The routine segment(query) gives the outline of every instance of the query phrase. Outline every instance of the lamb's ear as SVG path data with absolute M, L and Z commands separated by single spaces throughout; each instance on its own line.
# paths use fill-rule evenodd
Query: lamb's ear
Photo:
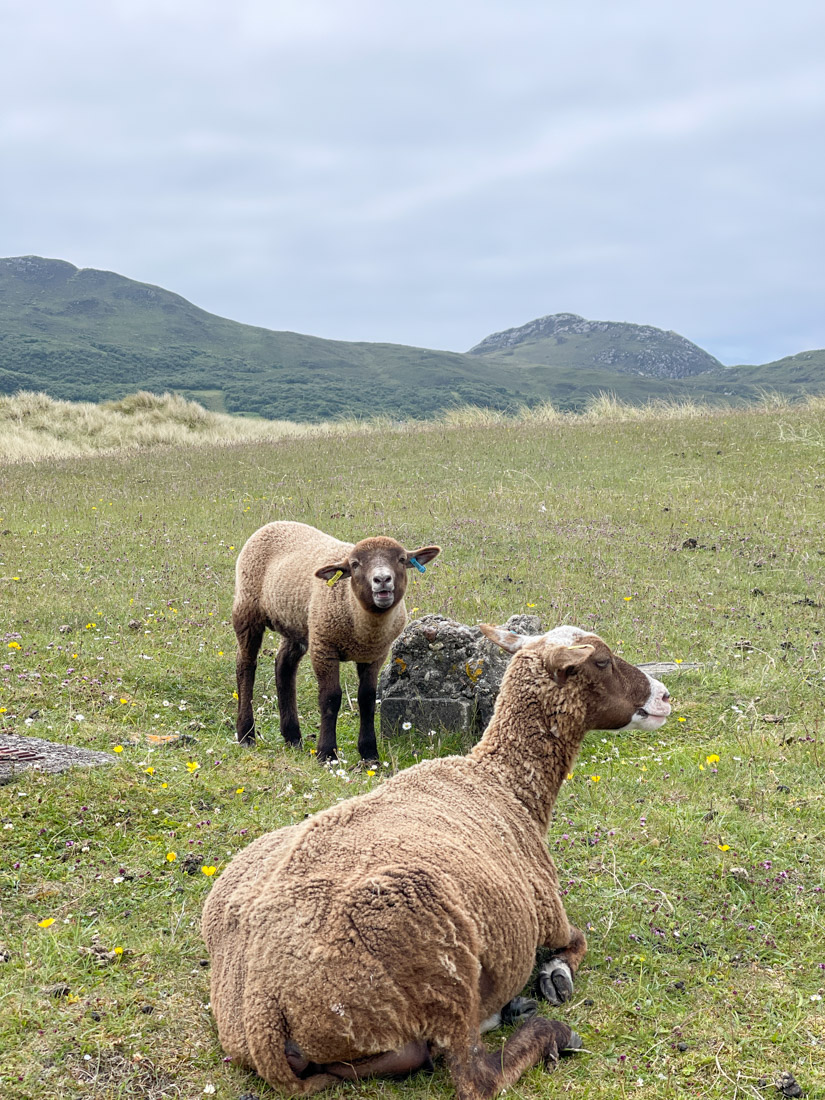
M 514 654 L 527 642 L 536 640 L 534 637 L 516 634 L 494 624 L 479 624 L 479 628 L 485 636 L 507 652 Z
M 549 652 L 545 657 L 545 666 L 555 682 L 559 687 L 563 687 L 569 678 L 577 674 L 581 665 L 585 663 L 594 651 L 594 647 L 589 645 L 569 646 L 551 646 Z
M 348 559 L 337 563 L 333 563 L 316 570 L 315 576 L 329 583 L 334 578 L 338 579 L 351 576 L 351 569 Z
M 436 557 L 440 553 L 441 547 L 432 545 L 420 548 L 407 553 L 407 561 L 406 566 L 408 569 L 414 567 L 413 558 L 421 566 L 425 565 Z

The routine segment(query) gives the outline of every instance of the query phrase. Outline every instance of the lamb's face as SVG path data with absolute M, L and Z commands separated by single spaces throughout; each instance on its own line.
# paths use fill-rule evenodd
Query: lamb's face
M 441 549 L 436 546 L 422 547 L 413 551 L 406 550 L 404 546 L 392 538 L 381 536 L 363 539 L 354 546 L 345 560 L 324 567 L 316 571 L 316 576 L 332 583 L 343 577 L 350 578 L 354 595 L 363 608 L 373 613 L 385 613 L 399 604 L 403 599 L 407 585 L 408 570 L 416 566 L 423 571 L 425 563 L 435 558 Z
M 364 608 L 374 612 L 385 612 L 396 606 L 403 598 L 406 590 L 408 561 L 406 549 L 393 539 L 382 537 L 364 539 L 356 544 L 348 558 L 351 574 L 353 593 Z
M 527 649 L 540 654 L 546 671 L 559 688 L 575 677 L 577 686 L 576 697 L 585 705 L 587 728 L 610 730 L 641 729 L 651 731 L 660 727 L 671 713 L 670 697 L 665 685 L 613 653 L 601 638 L 576 627 L 562 626 L 540 636 L 523 637 L 504 631 L 500 628 L 482 626 L 483 633 L 510 652 Z

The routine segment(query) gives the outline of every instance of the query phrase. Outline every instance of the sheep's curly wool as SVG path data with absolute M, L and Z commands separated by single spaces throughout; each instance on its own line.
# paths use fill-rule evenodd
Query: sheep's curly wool
M 422 1067 L 433 1053 L 443 1052 L 460 1100 L 484 1100 L 516 1080 L 527 1066 L 557 1061 L 559 1050 L 580 1042 L 566 1024 L 536 1016 L 523 1025 L 497 1051 L 486 1053 L 480 1042 L 481 1025 L 514 998 L 528 980 L 539 945 L 557 952 L 539 973 L 540 990 L 554 1004 L 572 995 L 572 979 L 586 950 L 585 936 L 569 924 L 560 898 L 557 873 L 544 841 L 554 801 L 587 729 L 658 728 L 671 711 L 665 686 L 613 655 L 602 640 L 570 626 L 533 639 L 484 626 L 484 633 L 515 655 L 506 672 L 490 726 L 468 756 L 429 760 L 401 773 L 373 791 L 329 808 L 304 822 L 261 837 L 236 856 L 213 889 L 204 907 L 203 932 L 212 960 L 212 1005 L 225 1051 L 289 1094 L 308 1094 L 342 1079 Z
M 284 1056 L 289 1040 L 312 1062 L 350 1061 L 424 1039 L 443 1049 L 460 1050 L 477 1040 L 480 1021 L 497 1012 L 523 988 L 533 968 L 537 944 L 559 948 L 570 941 L 570 927 L 559 898 L 557 873 L 543 840 L 553 800 L 577 747 L 547 733 L 548 692 L 535 692 L 541 657 L 526 653 L 508 669 L 510 709 L 499 708 L 484 738 L 468 756 L 429 760 L 399 774 L 374 791 L 327 809 L 302 823 L 261 837 L 236 856 L 206 900 L 202 930 L 212 957 L 211 1001 L 223 1047 L 230 1055 L 288 1093 L 304 1091 Z M 571 690 L 562 701 L 565 710 L 581 711 Z

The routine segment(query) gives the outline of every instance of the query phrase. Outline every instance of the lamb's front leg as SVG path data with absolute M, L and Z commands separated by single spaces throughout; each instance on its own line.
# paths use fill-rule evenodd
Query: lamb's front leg
M 587 942 L 583 932 L 574 926 L 567 924 L 569 932 L 568 941 L 562 948 L 553 943 L 545 944 L 553 950 L 553 956 L 541 965 L 537 981 L 538 991 L 551 1005 L 557 1006 L 570 999 L 573 994 L 573 979 L 587 950 Z
M 324 655 L 311 653 L 311 659 L 318 682 L 319 693 L 320 727 L 317 748 L 317 760 L 324 762 L 337 759 L 337 737 L 336 733 L 337 719 L 341 704 L 342 694 L 340 683 L 340 664 L 337 658 Z
M 379 660 L 371 663 L 357 663 L 359 682 L 358 695 L 359 725 L 358 749 L 362 759 L 371 762 L 378 760 L 375 726 L 376 694 L 379 675 L 383 660 Z

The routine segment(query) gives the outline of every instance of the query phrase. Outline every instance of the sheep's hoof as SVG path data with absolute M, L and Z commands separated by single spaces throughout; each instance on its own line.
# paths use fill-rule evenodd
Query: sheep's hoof
M 580 1035 L 574 1031 L 571 1030 L 570 1038 L 567 1043 L 562 1049 L 565 1050 L 579 1050 L 583 1048 L 583 1041 Z
M 256 741 L 256 733 L 253 727 L 253 729 L 247 731 L 243 734 L 238 733 L 237 738 L 237 743 L 244 745 L 253 745 Z
M 555 958 L 546 963 L 542 968 L 539 975 L 539 990 L 542 996 L 552 1005 L 557 1006 L 570 999 L 573 994 L 573 977 L 569 965 L 560 958 Z
M 501 1025 L 508 1026 L 520 1024 L 536 1015 L 538 1008 L 538 1003 L 534 999 L 517 996 L 502 1008 L 500 1015 Z

